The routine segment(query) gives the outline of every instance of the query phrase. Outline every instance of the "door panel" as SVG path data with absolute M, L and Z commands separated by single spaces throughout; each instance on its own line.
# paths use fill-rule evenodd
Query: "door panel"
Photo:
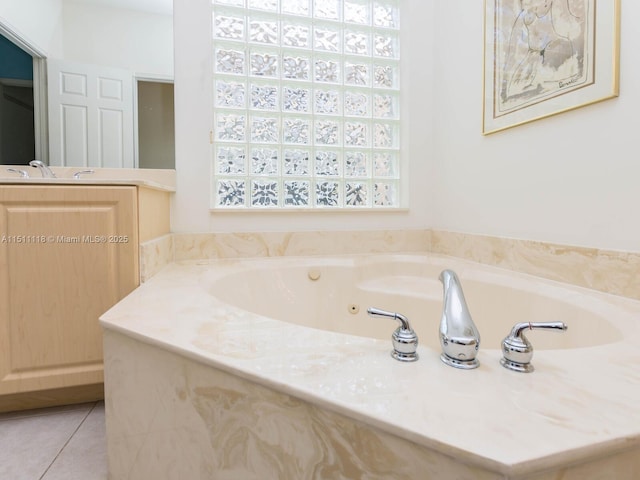
M 50 155 L 49 164 L 58 166 L 128 168 L 134 167 L 133 127 L 133 74 L 126 70 L 71 62 L 55 59 L 48 59 L 49 130 L 50 134 Z

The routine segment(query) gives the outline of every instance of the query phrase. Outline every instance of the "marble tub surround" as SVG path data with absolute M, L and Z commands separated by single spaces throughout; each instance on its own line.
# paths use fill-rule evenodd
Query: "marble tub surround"
M 142 243 L 139 248 L 140 270 L 140 282 L 144 283 L 166 266 L 174 261 L 174 236 L 171 234 L 167 234 Z
M 640 476 L 640 378 L 637 367 L 640 357 L 640 302 L 489 267 L 450 257 L 434 256 L 460 272 L 473 270 L 479 276 L 507 276 L 511 285 L 542 290 L 563 288 L 570 301 L 588 304 L 625 331 L 626 336 L 619 341 L 591 347 L 535 352 L 535 373 L 517 374 L 499 365 L 500 351 L 480 348 L 480 367 L 472 371 L 457 370 L 440 363 L 438 350 L 422 345 L 418 347 L 421 360 L 407 365 L 393 360 L 389 354 L 390 342 L 308 328 L 251 313 L 228 305 L 209 294 L 211 276 L 250 269 L 245 260 L 186 261 L 169 265 L 100 318 L 105 331 L 105 381 L 110 470 L 113 478 L 288 478 L 376 478 L 526 479 L 531 480 L 612 478 L 630 480 Z M 384 468 L 400 464 L 397 453 L 406 451 L 407 459 L 396 478 Z M 579 319 L 566 319 L 571 328 L 579 328 Z
M 165 191 L 176 192 L 176 172 L 172 169 L 147 169 L 125 168 L 65 167 L 50 167 L 57 178 L 43 178 L 38 170 L 28 165 L 7 165 L 0 167 L 0 183 L 7 184 L 67 184 L 90 185 L 138 185 Z M 29 178 L 21 178 L 18 174 L 7 171 L 7 167 L 25 171 L 29 174 Z M 94 174 L 82 174 L 79 179 L 73 179 L 74 174 L 86 170 L 93 170 Z
M 322 231 L 276 232 L 222 233 L 174 234 L 175 261 L 203 259 L 318 255 L 356 254 L 361 253 L 427 252 L 430 244 L 430 232 L 426 230 L 379 230 L 375 231 Z
M 640 299 L 640 252 L 625 252 L 516 239 L 431 230 L 429 251 L 449 255 L 504 268 L 631 298 Z
M 495 266 L 640 300 L 640 253 L 615 251 L 508 238 L 477 235 L 436 230 L 403 230 L 399 231 L 341 231 L 307 232 L 190 233 L 173 233 L 172 245 L 167 238 L 159 240 L 165 246 L 159 247 L 157 242 L 149 242 L 141 258 L 141 271 L 147 269 L 146 280 L 170 261 L 205 259 L 365 253 L 416 252 L 430 252 L 458 257 L 489 265 Z
M 338 231 L 219 233 L 174 233 L 142 243 L 140 247 L 140 262 L 141 282 L 145 282 L 167 265 L 174 261 L 209 259 L 240 258 L 348 254 L 367 252 L 376 253 L 405 252 L 426 252 L 429 245 L 430 232 L 426 230 L 404 230 L 402 231 Z

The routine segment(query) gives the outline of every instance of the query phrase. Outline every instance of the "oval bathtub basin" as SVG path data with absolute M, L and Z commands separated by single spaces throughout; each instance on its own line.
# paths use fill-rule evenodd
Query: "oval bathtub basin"
M 481 268 L 457 260 L 453 262 L 441 257 L 417 255 L 383 255 L 322 258 L 288 258 L 245 260 L 208 272 L 204 283 L 210 294 L 225 303 L 262 316 L 313 328 L 387 340 L 398 324 L 388 320 L 368 317 L 366 311 L 369 306 L 400 313 L 408 317 L 421 345 L 439 349 L 438 330 L 442 307 L 443 288 L 438 279 L 440 272 L 453 264 L 461 282 L 470 312 L 481 334 L 481 349 L 500 349 L 501 340 L 508 334 L 515 323 L 561 321 L 569 326 L 567 332 L 532 331 L 525 334 L 536 349 L 572 349 L 608 344 L 622 339 L 622 332 L 599 312 L 598 302 L 584 295 L 579 288 L 495 268 Z

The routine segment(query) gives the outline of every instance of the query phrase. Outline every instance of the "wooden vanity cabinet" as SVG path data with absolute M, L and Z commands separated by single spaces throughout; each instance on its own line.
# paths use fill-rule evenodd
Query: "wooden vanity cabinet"
M 98 317 L 139 285 L 138 248 L 138 190 L 137 186 L 25 185 L 0 185 L 0 411 L 102 399 L 103 368 L 102 333 Z

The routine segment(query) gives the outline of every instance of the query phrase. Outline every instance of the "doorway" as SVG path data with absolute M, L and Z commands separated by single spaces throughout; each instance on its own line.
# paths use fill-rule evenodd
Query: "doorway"
M 137 94 L 137 132 L 138 168 L 152 168 L 175 169 L 174 98 L 174 84 L 170 82 L 146 80 L 138 80 L 136 84 Z
M 35 158 L 35 137 L 33 73 L 33 57 L 12 42 L 5 36 L 0 34 L 0 165 L 26 165 Z

